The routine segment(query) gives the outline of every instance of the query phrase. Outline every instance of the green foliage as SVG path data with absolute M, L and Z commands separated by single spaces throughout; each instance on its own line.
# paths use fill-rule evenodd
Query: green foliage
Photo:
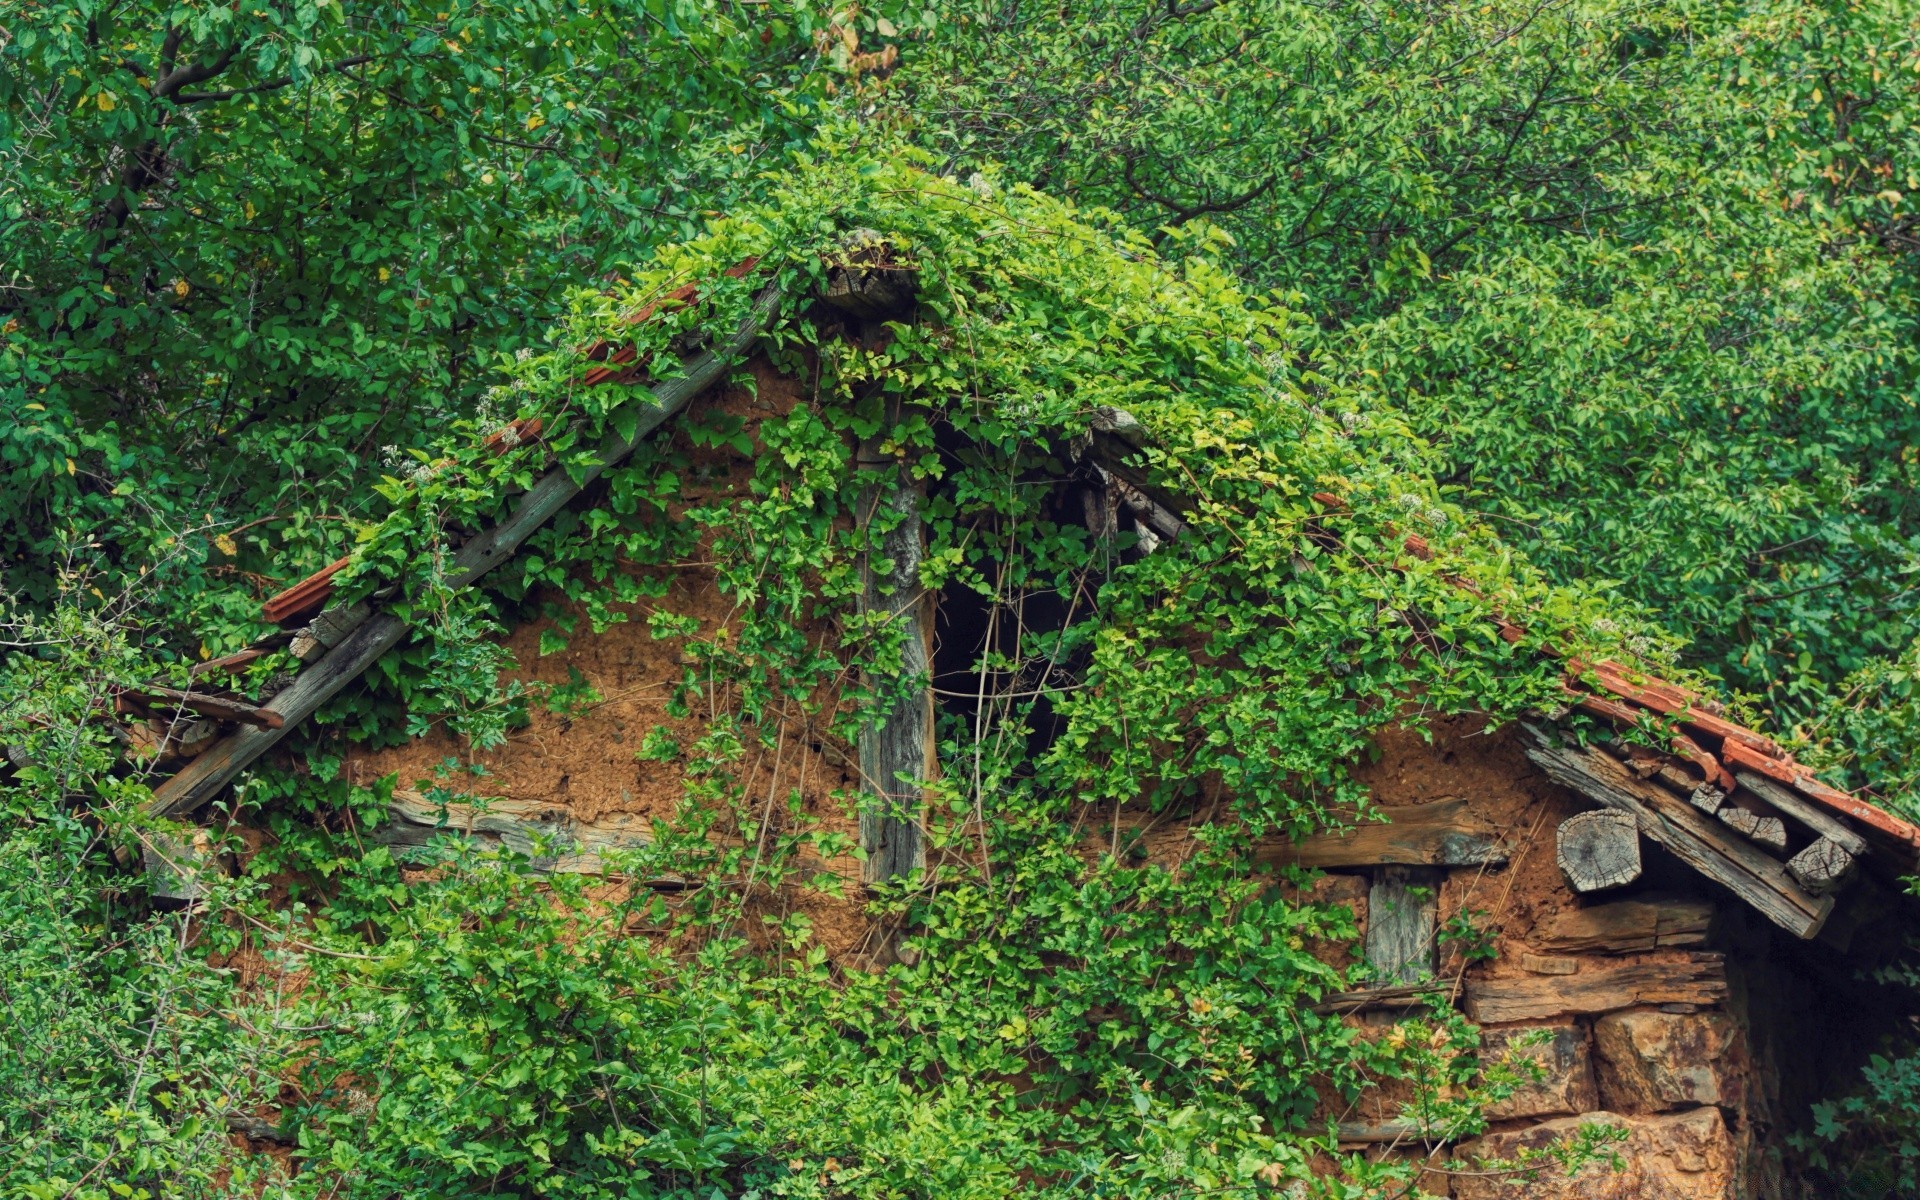
M 744 6 L 718 1 L 499 4 L 484 0 L 366 6 L 314 0 L 238 5 L 80 2 L 12 7 L 0 48 L 0 414 L 0 547 L 15 589 L 48 603 L 59 563 L 72 555 L 129 569 L 175 554 L 197 565 L 165 599 L 178 620 L 239 635 L 253 572 L 313 569 L 333 557 L 386 447 L 415 445 L 475 407 L 496 355 L 538 339 L 572 285 L 606 279 L 624 257 L 691 230 L 807 134 L 829 86 L 849 66 L 828 12 L 798 0 Z
M 343 1197 L 509 1190 L 549 1196 L 999 1196 L 1015 1185 L 1038 1194 L 1144 1196 L 1189 1188 L 1252 1197 L 1298 1183 L 1327 1196 L 1404 1188 L 1407 1166 L 1350 1159 L 1327 1173 L 1320 1101 L 1402 1079 L 1414 1113 L 1452 1134 L 1478 1129 L 1474 1031 L 1447 1006 L 1370 1039 L 1312 1004 L 1350 981 L 1309 952 L 1308 940 L 1352 935 L 1347 913 L 1285 902 L 1243 852 L 1254 837 L 1316 829 L 1367 805 L 1347 769 L 1416 692 L 1425 711 L 1509 715 L 1555 696 L 1558 666 L 1494 632 L 1496 608 L 1590 652 L 1628 654 L 1588 596 L 1550 587 L 1406 469 L 1408 431 L 1296 362 L 1306 329 L 1289 308 L 1243 296 L 1202 236 L 1170 243 L 1179 258 L 1033 190 L 940 180 L 900 151 L 825 146 L 772 193 L 635 269 L 616 293 L 580 292 L 549 353 L 509 359 L 498 402 L 543 420 L 552 437 L 494 453 L 460 420 L 379 488 L 387 513 L 361 529 L 344 595 L 382 590 L 426 635 L 382 664 L 379 701 L 341 701 L 353 721 L 309 738 L 308 775 L 262 770 L 244 790 L 243 820 L 267 839 L 248 871 L 290 889 L 272 911 L 236 897 L 208 916 L 301 978 L 296 1089 L 280 1106 L 304 1169 L 283 1187 Z M 383 795 L 333 780 L 339 733 L 390 738 L 372 716 L 397 699 L 418 719 L 505 710 L 489 636 L 543 588 L 579 598 L 598 624 L 643 613 L 657 634 L 691 638 L 675 711 L 703 716 L 704 733 L 685 747 L 650 738 L 642 752 L 683 769 L 686 804 L 622 870 L 694 882 L 678 899 L 548 880 L 452 845 L 424 874 L 357 840 Z M 845 840 L 743 791 L 746 764 L 795 710 L 853 729 L 867 694 L 822 711 L 834 685 L 898 688 L 900 634 L 855 612 L 860 560 L 877 533 L 847 519 L 871 484 L 849 448 L 876 439 L 928 480 L 926 585 L 972 590 L 1018 634 L 982 652 L 991 705 L 941 724 L 943 768 L 929 834 L 941 877 L 883 890 L 870 907 L 904 930 L 899 961 L 873 974 L 834 971 L 802 912 L 761 902 L 839 885 L 805 876 L 802 855 L 844 853 Z M 750 456 L 724 421 L 681 426 L 608 474 L 600 505 L 564 516 L 473 592 L 447 588 L 442 538 L 490 522 L 546 461 L 576 464 L 648 399 L 643 389 L 579 386 L 586 346 L 615 333 L 653 364 L 688 330 L 729 331 L 770 279 L 790 298 L 765 340 L 820 398 L 763 427 Z M 1127 407 L 1153 432 L 1152 478 L 1194 500 L 1188 534 L 1152 554 L 1096 543 L 1046 498 L 1071 492 L 1056 455 L 1104 406 Z M 879 342 L 830 336 L 801 305 L 851 229 L 877 230 L 918 273 L 922 319 Z M 634 578 L 699 552 L 736 608 L 725 629 L 708 631 Z M 1193 850 L 1176 867 L 1120 843 L 1119 816 L 1141 808 L 1193 824 Z M 745 491 L 700 490 L 691 450 L 751 459 Z M 688 279 L 706 281 L 701 301 L 632 327 L 621 317 Z M 1011 613 L 1074 606 L 1065 625 L 1014 624 Z M 1414 528 L 1441 551 L 1429 562 L 1400 547 Z M 722 270 L 751 255 L 758 272 L 733 281 Z M 1031 739 L 1046 703 L 1058 733 Z M 585 700 L 579 679 L 550 700 Z
M 23 750 L 0 850 L 0 1087 L 1 1197 L 141 1195 L 759 1197 L 1408 1193 L 1407 1167 L 1336 1156 L 1319 1105 L 1395 1079 L 1418 1117 L 1454 1137 L 1521 1080 L 1444 1007 L 1368 1039 L 1311 1006 L 1351 982 L 1307 947 L 1352 932 L 1345 911 L 1288 904 L 1244 852 L 1252 839 L 1365 817 L 1351 768 L 1383 726 L 1469 710 L 1500 720 L 1557 698 L 1543 643 L 1670 668 L 1675 653 L 1769 697 L 1833 765 L 1896 796 L 1910 788 L 1916 471 L 1911 332 L 1913 16 L 1900 6 L 1789 3 L 1332 8 L 1294 3 L 1017 6 L 673 3 L 204 6 L 148 0 L 22 8 L 0 38 L 0 551 L 23 612 L 0 679 L 0 739 Z M 530 875 L 528 859 L 444 840 L 410 865 L 364 839 L 396 781 L 358 788 L 336 778 L 344 741 L 386 743 L 441 723 L 483 748 L 545 705 L 592 704 L 589 681 L 516 689 L 500 632 L 563 599 L 577 605 L 538 649 L 633 618 L 687 645 L 669 712 L 703 719 L 698 737 L 648 733 L 640 756 L 683 773 L 685 805 L 614 872 L 687 881 L 677 894 Z M 859 713 L 903 688 L 900 631 L 857 612 L 868 529 L 856 442 L 879 443 L 927 487 L 924 586 L 976 601 L 1001 633 L 978 649 L 982 702 L 943 714 L 929 877 L 879 890 L 867 914 L 902 931 L 897 960 L 864 973 L 830 965 L 805 908 L 844 889 L 810 865 L 850 850 L 788 797 L 745 795 L 747 765 L 795 714 L 851 734 Z M 249 841 L 246 871 L 187 916 L 156 909 L 126 855 L 170 832 L 139 814 L 145 780 L 89 729 L 107 691 L 251 638 L 261 590 L 351 550 L 347 596 L 378 590 L 421 631 L 242 785 L 226 814 Z M 448 586 L 444 547 L 493 521 L 532 480 L 638 428 L 646 388 L 578 385 L 595 341 L 629 342 L 659 378 L 684 345 L 730 332 L 770 281 L 785 298 L 763 345 L 810 399 L 757 431 L 714 415 L 662 431 L 476 590 Z M 1145 423 L 1153 486 L 1194 501 L 1188 534 L 1154 552 L 1087 536 L 1060 454 L 1110 405 Z M 805 305 L 854 230 L 878 231 L 919 280 L 919 320 L 876 337 L 823 328 Z M 1909 1120 L 1910 1062 L 1891 1057 L 1829 1121 L 1871 1142 Z M 720 630 L 672 609 L 660 578 L 697 556 L 737 608 Z M 225 1119 L 280 1112 L 298 1174 L 228 1150 Z M 1192 846 L 1172 865 L 1126 834 L 1132 817 L 1192 824 Z M 1601 1129 L 1509 1170 L 1604 1157 Z M 537 415 L 544 438 L 494 454 L 481 437 Z M 623 318 L 690 281 L 701 295 L 634 326 Z M 715 456 L 746 466 L 744 491 L 712 487 Z M 899 86 L 871 82 L 882 49 L 905 52 Z M 1466 917 L 1448 931 L 1470 958 L 1488 949 Z M 1495 611 L 1532 631 L 1520 646 L 1494 635 Z
M 1235 239 L 1234 268 L 1251 282 L 1292 292 L 1322 332 L 1301 353 L 1432 442 L 1424 468 L 1557 580 L 1605 580 L 1691 644 L 1690 660 L 1771 701 L 1786 725 L 1820 710 L 1827 690 L 1850 672 L 1899 653 L 1912 638 L 1920 531 L 1912 282 L 1916 27 L 1908 4 L 1571 2 L 1372 8 L 1278 2 L 1248 5 L 1069 5 L 1059 19 L 993 3 L 962 5 L 968 36 L 937 41 L 906 68 L 917 134 L 964 162 L 991 160 L 1066 197 L 1111 207 L 1144 232 L 1212 220 Z

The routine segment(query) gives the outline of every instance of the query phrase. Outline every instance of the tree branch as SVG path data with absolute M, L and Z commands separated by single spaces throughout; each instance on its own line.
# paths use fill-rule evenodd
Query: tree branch
M 290 86 L 295 80 L 293 76 L 287 75 L 258 84 L 217 92 L 203 92 L 181 93 L 174 97 L 176 103 L 198 103 L 224 101 L 243 95 L 262 93 Z M 314 74 L 320 74 L 341 72 L 376 60 L 376 55 L 364 54 L 346 57 L 324 67 Z

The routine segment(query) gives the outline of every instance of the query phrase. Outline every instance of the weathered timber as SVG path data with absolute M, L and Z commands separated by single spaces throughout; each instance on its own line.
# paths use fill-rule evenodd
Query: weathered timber
M 250 647 L 235 653 L 194 665 L 189 672 L 189 678 L 198 678 L 218 672 L 236 672 L 241 668 L 264 656 L 269 651 L 261 647 Z
M 1624 885 L 1638 878 L 1642 870 L 1637 823 L 1633 814 L 1609 809 L 1578 814 L 1565 820 L 1556 831 L 1556 861 L 1575 892 L 1586 893 Z
M 1187 529 L 1182 513 L 1192 510 L 1193 498 L 1159 487 L 1147 471 L 1135 461 L 1151 443 L 1144 426 L 1133 415 L 1121 409 L 1104 406 L 1095 410 L 1086 432 L 1067 440 L 1065 458 L 1082 466 L 1090 476 L 1133 516 L 1144 552 L 1149 552 L 1162 542 L 1176 539 Z
M 1390 986 L 1331 994 L 1310 1007 L 1312 1012 L 1324 1015 L 1350 1015 L 1375 1011 L 1391 1011 L 1433 1006 L 1444 1007 L 1450 1003 L 1447 988 L 1432 980 L 1419 984 Z
M 1660 948 L 1704 945 L 1714 909 L 1708 901 L 1650 896 L 1594 905 L 1560 912 L 1538 926 L 1525 940 L 1540 951 L 1554 955 L 1615 954 L 1645 951 Z
M 363 600 L 347 605 L 336 606 L 327 609 L 315 616 L 303 632 L 312 637 L 328 650 L 338 645 L 371 614 L 371 606 Z
M 1576 974 L 1580 967 L 1581 960 L 1576 957 L 1541 955 L 1523 951 L 1518 957 L 1518 963 L 1522 970 L 1533 974 L 1562 976 Z
M 324 655 L 329 648 L 305 627 L 296 632 L 289 644 L 289 651 L 294 658 L 302 662 L 311 662 Z
M 1735 776 L 1740 786 L 1783 815 L 1794 820 L 1813 832 L 1816 837 L 1831 841 L 1855 857 L 1864 856 L 1869 851 L 1868 842 L 1839 819 L 1787 788 L 1766 777 L 1751 771 L 1739 771 Z
M 922 514 L 926 481 L 914 478 L 908 462 L 884 451 L 876 438 L 860 446 L 860 466 L 875 478 L 863 492 L 860 510 L 869 532 L 859 611 L 874 625 L 898 628 L 900 651 L 897 670 L 866 672 L 865 687 L 877 709 L 868 713 L 858 732 L 860 784 L 864 797 L 859 816 L 860 842 L 867 855 L 862 878 L 871 885 L 924 870 L 924 786 L 937 772 L 933 693 L 931 687 L 932 605 L 919 584 L 919 567 L 924 555 Z
M 618 813 L 592 822 L 578 821 L 562 806 L 502 798 L 473 804 L 456 800 L 438 804 L 412 789 L 396 789 L 389 801 L 389 823 L 374 830 L 368 840 L 394 847 L 419 847 L 446 833 L 460 836 L 485 847 L 499 847 L 528 857 L 535 872 L 565 874 L 603 874 L 605 857 L 610 852 L 644 846 L 652 840 L 650 822 L 644 818 Z
M 1482 1024 L 1529 1020 L 1568 1014 L 1596 1014 L 1640 1005 L 1676 1002 L 1709 1005 L 1723 1001 L 1728 994 L 1723 961 L 1718 954 L 1695 954 L 1685 960 L 1670 962 L 1594 962 L 1572 976 L 1533 975 L 1491 979 L 1469 979 L 1465 986 L 1465 1010 L 1470 1018 Z
M 1470 866 L 1502 864 L 1508 858 L 1497 829 L 1472 817 L 1464 799 L 1446 799 L 1418 805 L 1379 808 L 1382 821 L 1366 823 L 1346 832 L 1317 834 L 1297 842 L 1277 840 L 1264 843 L 1255 851 L 1258 862 L 1329 869 L 1395 864 L 1445 866 Z
M 1856 797 L 1823 784 L 1797 763 L 1770 758 L 1729 740 L 1722 748 L 1722 756 L 1737 773 L 1743 769 L 1789 787 L 1826 810 L 1855 822 L 1869 835 L 1890 842 L 1908 857 L 1920 846 L 1920 828 Z M 1899 865 L 1905 870 L 1910 859 Z
M 913 308 L 917 286 L 916 274 L 912 269 L 890 262 L 891 250 L 883 235 L 873 230 L 859 229 L 848 233 L 842 247 L 845 262 L 833 262 L 829 269 L 827 285 L 819 297 L 825 304 L 865 320 L 885 320 L 907 316 Z
M 1716 786 L 1709 784 L 1700 784 L 1687 793 L 1688 802 L 1697 809 L 1710 816 L 1717 814 L 1726 801 L 1726 793 Z
M 284 721 L 280 713 L 246 702 L 206 693 L 155 686 L 146 686 L 138 688 L 127 688 L 122 694 L 125 699 L 157 713 L 169 714 L 183 710 L 218 720 L 236 722 L 269 730 L 279 728 Z
M 1449 1140 L 1452 1135 L 1447 1134 L 1442 1126 L 1432 1125 L 1409 1118 L 1394 1118 L 1376 1123 L 1356 1122 L 1339 1122 L 1336 1126 L 1336 1139 L 1339 1144 L 1347 1146 L 1439 1142 Z
M 448 587 L 465 587 L 514 555 L 520 544 L 609 467 L 625 459 L 642 440 L 717 380 L 731 363 L 753 346 L 779 306 L 783 295 L 776 286 L 762 289 L 747 317 L 725 342 L 682 363 L 684 374 L 653 387 L 654 405 L 641 407 L 631 437 L 609 434 L 591 463 L 555 468 L 522 495 L 510 517 L 467 542 L 454 554 Z M 244 729 L 217 744 L 155 790 L 150 809 L 161 814 L 189 813 L 208 802 L 238 773 L 278 741 L 291 728 L 359 676 L 407 633 L 407 624 L 389 612 L 371 612 L 336 645 L 271 700 L 268 709 L 283 718 L 282 729 Z
M 1393 984 L 1410 984 L 1434 976 L 1438 894 L 1443 872 L 1435 868 L 1391 865 L 1379 868 L 1369 891 L 1365 957 L 1380 981 Z
M 1787 834 L 1781 818 L 1759 814 L 1735 804 L 1726 804 L 1721 807 L 1716 814 L 1722 822 L 1754 843 L 1776 853 L 1783 852 L 1787 845 Z
M 1787 871 L 1813 895 L 1825 895 L 1838 890 L 1852 879 L 1856 864 L 1856 857 L 1834 839 L 1821 837 L 1787 861 Z
M 1814 938 L 1834 905 L 1831 897 L 1813 897 L 1787 874 L 1782 864 L 1729 832 L 1657 783 L 1641 779 L 1598 749 L 1567 746 L 1529 725 L 1532 743 L 1525 753 L 1554 780 L 1610 808 L 1633 813 L 1641 833 L 1674 854 L 1698 872 L 1722 884 L 1775 923 L 1802 938 Z
M 285 1146 L 298 1145 L 297 1135 L 282 1131 L 273 1123 L 257 1117 L 240 1114 L 230 1114 L 225 1119 L 226 1128 L 231 1132 L 239 1134 L 255 1141 L 262 1141 Z

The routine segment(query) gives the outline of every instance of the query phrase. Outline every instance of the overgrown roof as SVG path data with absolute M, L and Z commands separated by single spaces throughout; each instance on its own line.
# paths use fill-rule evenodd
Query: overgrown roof
M 188 812 L 403 637 L 408 626 L 536 538 L 539 564 L 504 586 L 510 590 L 580 576 L 606 581 L 610 559 L 642 543 L 615 537 L 613 549 L 539 527 L 603 471 L 616 481 L 602 501 L 627 512 L 657 501 L 660 464 L 641 453 L 647 432 L 756 346 L 814 380 L 821 402 L 773 441 L 756 516 L 816 549 L 752 552 L 808 603 L 832 606 L 866 543 L 843 530 L 861 474 L 844 443 L 878 436 L 914 475 L 935 482 L 922 586 L 997 593 L 1011 576 L 1044 591 L 1086 563 L 1085 532 L 1042 512 L 1034 491 L 1096 474 L 1133 494 L 1137 528 L 1149 543 L 1178 532 L 1177 547 L 1106 570 L 1099 617 L 1072 634 L 1083 675 L 1059 701 L 1081 733 L 1013 771 L 1029 789 L 1167 802 L 1211 772 L 1231 789 L 1249 825 L 1305 831 L 1358 798 L 1342 770 L 1381 723 L 1405 719 L 1408 695 L 1437 711 L 1476 709 L 1504 718 L 1567 703 L 1672 753 L 1708 787 L 1733 792 L 1736 770 L 1756 773 L 1912 854 L 1920 829 L 1819 781 L 1774 741 L 1727 717 L 1700 684 L 1671 684 L 1662 646 L 1594 593 L 1551 586 L 1418 474 L 1419 445 L 1392 415 L 1368 410 L 1298 353 L 1299 315 L 1279 297 L 1247 297 L 1210 257 L 1207 230 L 1171 233 L 1165 253 L 1096 213 L 1081 213 L 1028 189 L 944 180 L 915 165 L 853 156 L 798 171 L 767 205 L 719 219 L 703 239 L 667 249 L 612 291 L 580 296 L 551 353 L 508 364 L 494 399 L 512 409 L 427 451 L 383 486 L 391 514 L 362 532 L 354 552 L 266 603 L 266 622 L 305 626 L 290 643 L 307 667 L 250 721 L 157 790 L 161 811 Z M 982 523 L 1024 530 L 1005 551 L 980 546 Z M 870 660 L 879 642 L 858 633 L 839 649 L 852 661 Z M 864 286 L 909 298 L 911 312 L 853 294 Z M 1128 696 L 1093 685 L 1124 677 Z

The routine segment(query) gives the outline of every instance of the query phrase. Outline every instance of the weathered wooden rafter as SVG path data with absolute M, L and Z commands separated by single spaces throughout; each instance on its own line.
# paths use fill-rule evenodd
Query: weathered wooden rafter
M 1641 835 L 1669 850 L 1692 868 L 1727 887 L 1776 924 L 1802 938 L 1814 937 L 1833 908 L 1833 897 L 1811 895 L 1776 861 L 1656 782 L 1642 778 L 1598 748 L 1567 745 L 1559 739 L 1529 725 L 1526 754 L 1555 781 L 1611 809 L 1633 815 Z

